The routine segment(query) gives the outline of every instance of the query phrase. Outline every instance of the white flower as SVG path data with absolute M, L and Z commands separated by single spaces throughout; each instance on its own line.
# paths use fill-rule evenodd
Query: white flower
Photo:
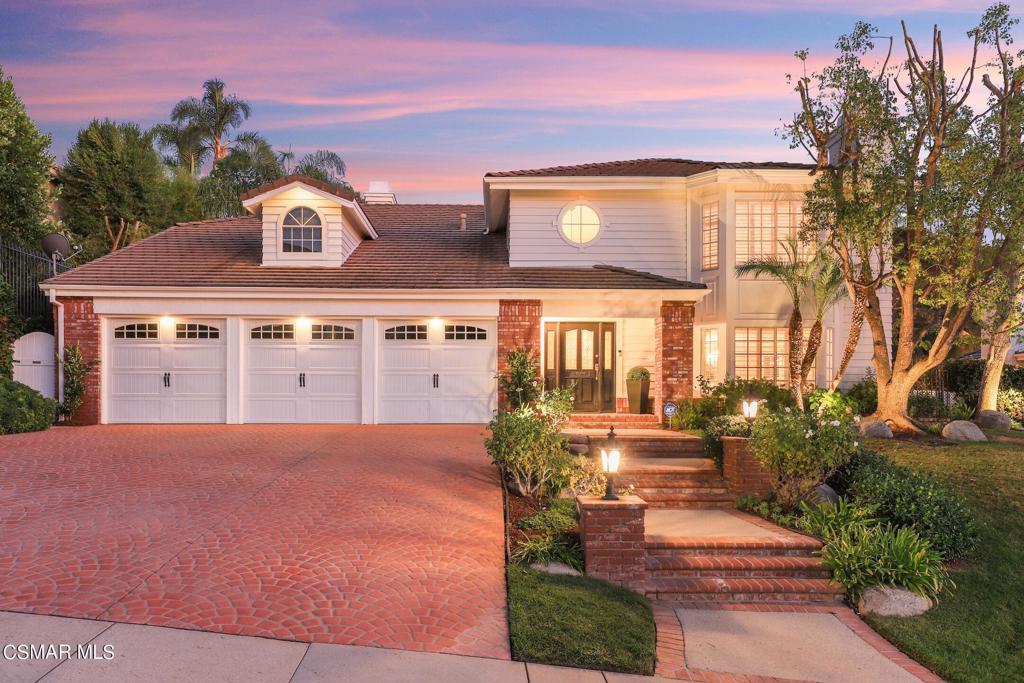
M 859 442 L 855 440 L 853 443 L 854 448 L 860 447 L 859 446 Z
M 854 422 L 858 424 L 859 424 L 861 420 L 861 416 L 857 415 L 854 418 Z
M 785 410 L 786 413 L 790 413 L 791 411 L 792 410 L 788 407 L 786 407 Z
M 812 430 L 808 430 L 805 434 L 805 438 L 810 438 L 812 437 L 814 433 Z
M 837 427 L 841 424 L 839 420 L 832 420 L 830 423 L 831 426 Z

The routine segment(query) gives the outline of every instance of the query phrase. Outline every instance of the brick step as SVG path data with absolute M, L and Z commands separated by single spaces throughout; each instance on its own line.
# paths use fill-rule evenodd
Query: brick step
M 723 500 L 727 495 L 732 501 L 728 487 L 723 483 L 716 484 L 712 482 L 694 482 L 689 484 L 671 483 L 664 485 L 640 485 L 634 482 L 628 482 L 624 480 L 616 480 L 616 486 L 633 486 L 633 494 L 649 501 L 647 495 L 661 496 L 669 494 L 678 494 L 688 496 L 702 494 L 710 494 L 723 496 Z
M 672 556 L 647 556 L 645 560 L 649 578 L 690 577 L 751 578 L 829 578 L 831 572 L 814 557 L 738 556 L 712 556 L 708 557 Z
M 825 579 L 792 578 L 722 578 L 689 577 L 685 578 L 649 578 L 646 582 L 644 592 L 648 598 L 656 600 L 759 603 L 837 604 L 842 602 L 843 590 L 839 585 Z
M 657 488 L 688 487 L 704 487 L 711 486 L 715 487 L 728 488 L 728 483 L 717 474 L 704 475 L 698 474 L 637 474 L 630 472 L 620 473 L 617 478 L 619 482 L 632 484 L 636 486 L 648 486 Z
M 681 500 L 647 500 L 649 509 L 718 509 L 727 510 L 734 509 L 735 505 L 735 501 L 731 498 L 722 500 L 706 499 L 699 497 Z
M 821 542 L 809 537 L 780 538 L 774 539 L 696 538 L 676 538 L 647 535 L 645 539 L 646 552 L 648 556 L 703 557 L 815 557 L 815 553 L 821 549 Z
M 687 477 L 714 478 L 721 478 L 721 472 L 709 462 L 705 465 L 701 460 L 687 459 L 682 462 L 695 462 L 702 463 L 694 466 L 684 465 L 679 465 L 675 459 L 640 459 L 632 458 L 623 463 L 620 473 L 635 475 L 671 475 Z
M 600 429 L 607 430 L 611 426 L 618 428 L 632 428 L 647 429 L 660 427 L 661 421 L 659 417 L 652 414 L 606 413 L 578 413 L 572 415 L 568 422 L 568 428 L 587 429 Z
M 676 491 L 660 493 L 650 492 L 645 494 L 637 493 L 651 507 L 671 507 L 672 503 L 696 502 L 721 503 L 733 507 L 735 499 L 733 495 L 727 491 L 718 492 L 698 490 L 693 492 L 681 491 Z M 658 504 L 669 504 L 667 505 L 656 505 Z

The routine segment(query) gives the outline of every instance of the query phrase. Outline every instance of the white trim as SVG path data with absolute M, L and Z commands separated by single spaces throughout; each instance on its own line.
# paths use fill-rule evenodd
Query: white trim
M 343 207 L 352 210 L 359 218 L 363 230 L 371 239 L 377 239 L 379 236 L 358 202 L 322 190 L 297 180 L 275 189 L 267 191 L 242 202 L 243 207 L 251 213 L 256 213 L 255 207 L 272 197 L 296 188 L 301 188 L 329 201 L 336 202 Z
M 564 205 L 553 223 L 553 227 L 563 242 L 572 248 L 581 252 L 586 249 L 596 244 L 602 236 L 607 225 L 601 212 L 597 207 L 582 197 Z M 590 240 L 585 242 L 578 242 L 574 241 L 566 235 L 563 226 L 563 222 L 567 213 L 577 207 L 584 207 L 590 210 L 597 216 L 598 224 L 598 230 L 594 237 Z
M 485 194 L 488 190 L 569 189 L 587 188 L 591 190 L 642 189 L 653 190 L 700 186 L 716 182 L 751 183 L 811 184 L 816 180 L 809 169 L 786 169 L 753 168 L 749 169 L 715 169 L 683 177 L 669 176 L 510 176 L 484 177 Z

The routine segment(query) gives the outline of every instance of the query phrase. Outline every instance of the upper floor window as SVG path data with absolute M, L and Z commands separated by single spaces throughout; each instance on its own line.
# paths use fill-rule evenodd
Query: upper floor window
M 322 252 L 322 225 L 320 217 L 313 209 L 306 207 L 296 207 L 288 212 L 282 224 L 282 252 Z
M 788 259 L 780 241 L 798 238 L 801 229 L 803 201 L 797 200 L 758 201 L 736 201 L 736 264 L 743 264 L 755 259 L 770 258 Z M 801 244 L 800 252 L 802 256 L 810 256 L 814 248 L 810 245 Z
M 584 246 L 594 241 L 599 235 L 601 228 L 601 218 L 594 208 L 579 201 L 564 208 L 559 218 L 559 227 L 562 237 L 571 244 L 579 246 Z
M 719 212 L 718 201 L 702 204 L 701 247 L 702 270 L 712 270 L 719 268 Z

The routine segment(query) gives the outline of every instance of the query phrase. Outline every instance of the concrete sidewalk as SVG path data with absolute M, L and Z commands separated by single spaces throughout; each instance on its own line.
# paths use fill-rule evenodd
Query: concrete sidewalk
M 505 660 L 344 645 L 315 644 L 160 627 L 7 612 L 0 613 L 0 681 L 7 683 L 178 683 L 182 681 L 201 683 L 410 683 L 441 681 L 448 683 L 657 683 L 666 679 L 513 662 Z M 68 644 L 74 654 L 70 659 L 38 658 L 19 661 L 17 646 Z M 78 646 L 94 646 L 90 658 L 78 658 Z

